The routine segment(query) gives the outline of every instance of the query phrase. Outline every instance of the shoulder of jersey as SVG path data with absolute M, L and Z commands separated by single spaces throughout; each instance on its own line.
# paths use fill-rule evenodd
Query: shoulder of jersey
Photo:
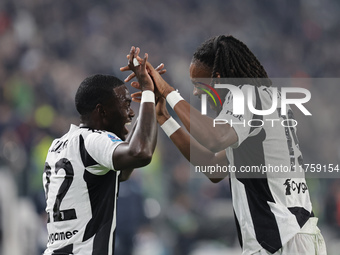
M 90 129 L 86 129 L 90 132 L 99 134 L 104 135 L 109 138 L 112 142 L 117 142 L 122 141 L 118 136 L 111 132 L 103 130 Z

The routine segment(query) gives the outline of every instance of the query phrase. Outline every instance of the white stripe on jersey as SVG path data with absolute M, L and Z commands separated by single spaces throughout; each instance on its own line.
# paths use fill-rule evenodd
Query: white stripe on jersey
M 296 172 L 293 176 L 293 172 L 302 162 L 302 155 L 300 151 L 296 134 L 296 127 L 283 127 L 282 120 L 288 121 L 294 117 L 290 107 L 287 107 L 287 115 L 281 116 L 279 107 L 269 116 L 256 115 L 249 111 L 247 104 L 248 100 L 248 90 L 252 91 L 252 102 L 255 109 L 260 110 L 266 110 L 271 108 L 273 94 L 271 89 L 263 86 L 259 87 L 248 85 L 239 86 L 245 95 L 244 115 L 234 115 L 232 95 L 228 94 L 222 110 L 216 119 L 223 119 L 231 123 L 237 123 L 233 127 L 238 136 L 238 142 L 226 150 L 226 154 L 231 166 L 235 166 L 238 172 L 229 174 L 233 199 L 233 205 L 237 222 L 240 228 L 239 235 L 243 244 L 243 255 L 251 254 L 263 248 L 271 252 L 275 252 L 298 232 L 303 225 L 313 214 L 308 190 L 304 176 L 304 171 Z M 241 169 L 262 169 L 265 167 L 282 167 L 289 170 L 288 173 L 255 173 L 242 172 Z M 284 126 L 290 126 L 286 122 Z M 271 121 L 275 119 L 280 121 Z
M 116 201 L 119 186 L 118 177 L 121 172 L 113 170 L 112 154 L 115 149 L 122 141 L 113 133 L 82 128 L 71 125 L 69 132 L 59 139 L 54 140 L 47 155 L 43 177 L 43 182 L 47 200 L 46 212 L 49 218 L 47 226 L 48 232 L 48 243 L 44 255 L 60 254 L 103 255 L 113 255 L 114 233 L 116 226 Z

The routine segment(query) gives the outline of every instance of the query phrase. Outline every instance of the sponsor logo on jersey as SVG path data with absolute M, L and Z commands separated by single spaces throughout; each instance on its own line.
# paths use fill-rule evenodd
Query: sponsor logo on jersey
M 123 141 L 121 139 L 116 136 L 109 134 L 108 135 L 108 136 L 111 140 L 112 142 Z
M 78 230 L 74 230 L 72 231 L 60 232 L 52 233 L 49 235 L 48 240 L 49 243 L 52 244 L 56 241 L 59 241 L 71 239 L 74 235 L 79 232 Z
M 285 195 L 290 195 L 293 193 L 291 192 L 296 192 L 297 194 L 304 193 L 308 190 L 308 188 L 305 182 L 299 182 L 291 181 L 291 179 L 286 179 L 286 181 L 282 184 L 286 186 L 286 191 Z

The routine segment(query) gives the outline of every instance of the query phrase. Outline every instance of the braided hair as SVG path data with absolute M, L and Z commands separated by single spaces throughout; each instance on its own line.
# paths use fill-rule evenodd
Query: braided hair
M 192 63 L 198 61 L 204 64 L 208 67 L 212 69 L 212 78 L 216 78 L 219 73 L 221 78 L 237 78 L 232 80 L 232 84 L 236 85 L 249 84 L 257 86 L 263 85 L 268 87 L 272 84 L 264 68 L 255 56 L 244 43 L 231 36 L 220 35 L 209 39 L 200 46 L 197 49 L 194 53 Z M 245 79 L 237 79 L 239 78 L 247 78 Z

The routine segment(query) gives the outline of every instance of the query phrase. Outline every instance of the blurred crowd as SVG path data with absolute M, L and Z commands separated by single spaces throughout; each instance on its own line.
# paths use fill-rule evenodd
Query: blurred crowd
M 172 1 L 70 0 L 1 0 L 0 5 L 0 224 L 0 255 L 21 254 L 36 255 L 42 252 L 47 240 L 44 207 L 45 200 L 41 179 L 48 147 L 53 139 L 67 132 L 71 123 L 80 124 L 74 105 L 75 92 L 83 78 L 95 73 L 111 73 L 123 80 L 129 73 L 120 73 L 119 68 L 127 63 L 126 55 L 132 45 L 141 47 L 142 53 L 148 52 L 150 62 L 155 65 L 163 62 L 168 70 L 164 78 L 178 89 L 188 101 L 192 92 L 188 71 L 192 55 L 196 47 L 209 37 L 221 34 L 230 34 L 246 43 L 266 69 L 270 77 L 296 79 L 312 92 L 312 100 L 309 105 L 313 113 L 313 117 L 300 116 L 300 142 L 306 162 L 325 164 L 340 164 L 340 118 L 338 113 L 340 88 L 337 84 L 340 74 L 339 42 L 340 38 L 340 2 L 329 0 L 292 1 L 248 0 L 243 1 L 203 0 Z M 203 177 L 194 177 L 190 174 L 189 165 L 177 151 L 169 139 L 160 131 L 158 146 L 151 165 L 143 169 L 136 169 L 128 183 L 122 183 L 118 203 L 117 254 L 150 255 L 196 255 L 209 248 L 209 254 L 227 249 L 239 251 L 233 219 L 228 180 L 213 185 Z M 340 236 L 340 187 L 338 178 L 310 178 L 308 182 L 316 215 L 320 218 L 326 241 L 332 249 Z M 134 105 L 137 113 L 138 105 Z

